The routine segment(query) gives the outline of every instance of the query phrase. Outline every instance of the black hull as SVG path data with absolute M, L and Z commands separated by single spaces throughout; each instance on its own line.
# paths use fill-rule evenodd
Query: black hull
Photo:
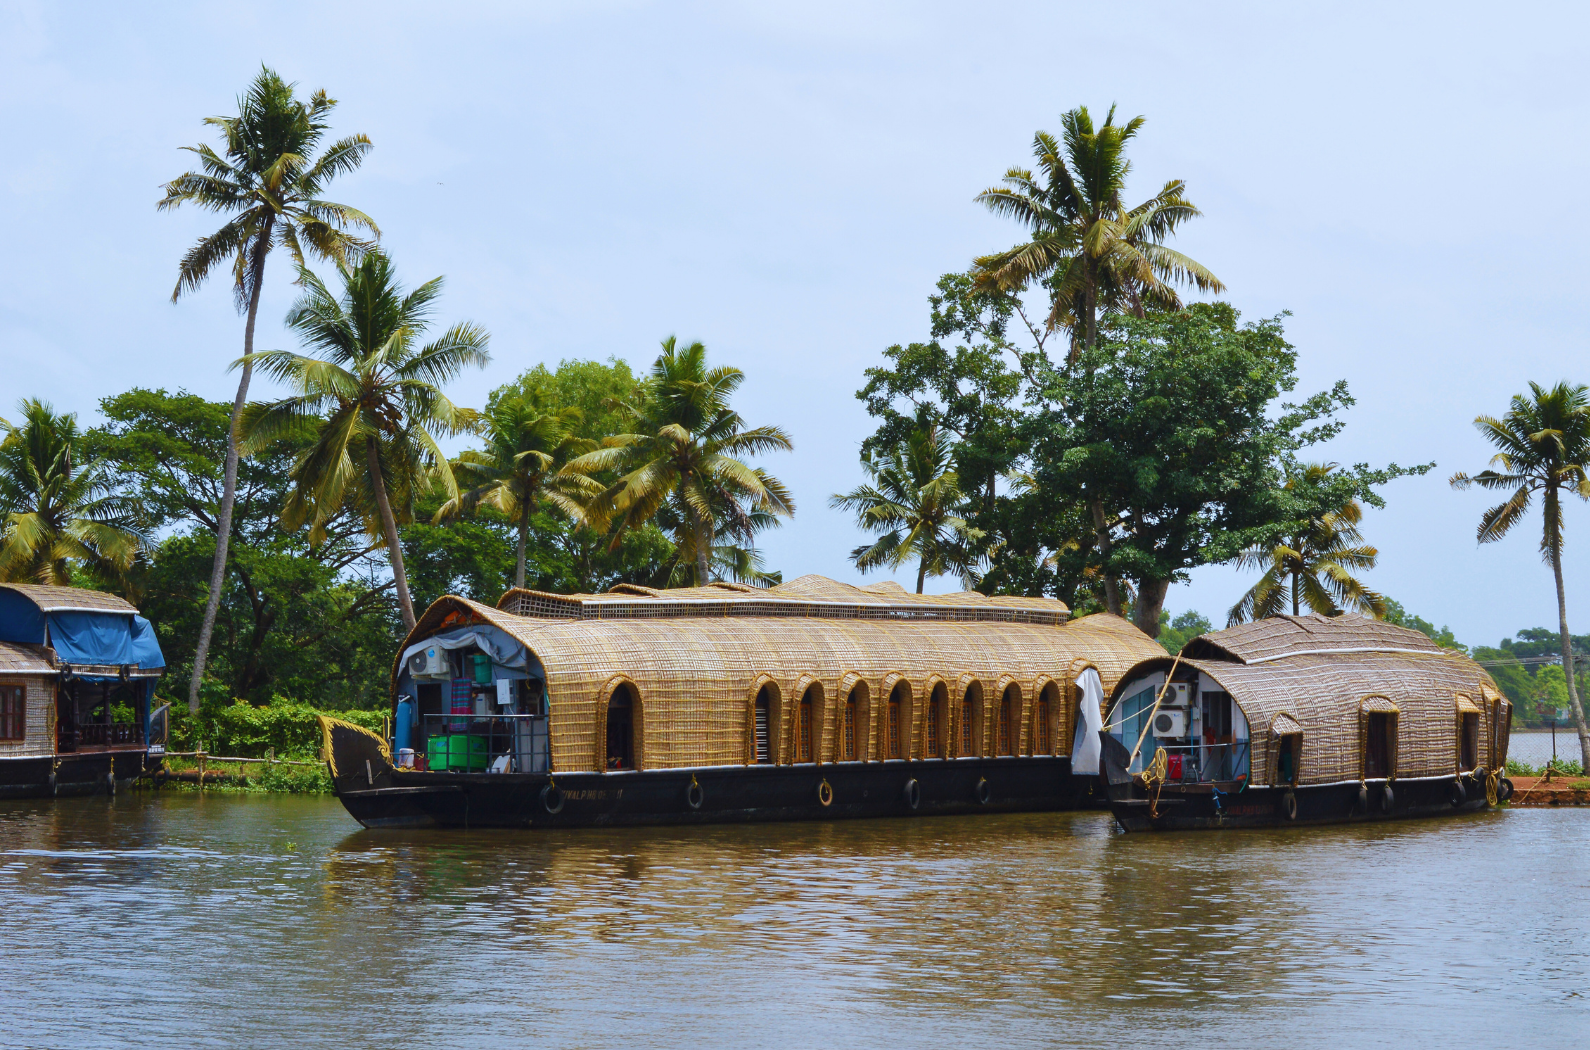
M 139 750 L 87 752 L 51 756 L 0 759 L 0 799 L 83 796 L 108 793 L 126 786 L 144 774 L 148 765 L 146 752 Z
M 1279 788 L 1265 787 L 1218 795 L 1206 790 L 1188 791 L 1170 785 L 1162 789 L 1154 806 L 1139 786 L 1132 797 L 1113 797 L 1119 789 L 1112 790 L 1111 809 L 1119 825 L 1128 832 L 1241 828 L 1258 828 L 1371 822 L 1448 816 L 1487 809 L 1483 786 L 1465 779 L 1462 801 L 1455 804 L 1454 777 L 1394 782 L 1389 807 L 1384 801 L 1385 784 L 1372 782 L 1362 793 L 1357 783 Z
M 356 766 L 356 774 L 337 778 L 337 794 L 351 815 L 367 828 L 457 827 L 544 828 L 824 820 L 1072 809 L 1091 793 L 1098 779 L 1071 776 L 1069 758 L 1041 757 L 876 762 L 785 766 L 715 767 L 681 770 L 535 775 L 417 772 Z

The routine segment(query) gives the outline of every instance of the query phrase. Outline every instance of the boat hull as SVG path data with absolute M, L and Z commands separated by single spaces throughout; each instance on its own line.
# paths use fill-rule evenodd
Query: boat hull
M 0 759 L 0 799 L 13 798 L 67 797 L 110 793 L 129 784 L 144 774 L 149 763 L 146 750 L 138 749 L 88 752 L 59 755 Z
M 1487 809 L 1483 786 L 1465 779 L 1461 801 L 1455 802 L 1454 777 L 1396 781 L 1391 787 L 1391 801 L 1386 803 L 1384 782 L 1360 786 L 1357 782 L 1290 788 L 1258 787 L 1240 791 L 1222 792 L 1182 790 L 1173 785 L 1164 787 L 1151 805 L 1151 793 L 1138 788 L 1129 795 L 1112 788 L 1110 807 L 1119 825 L 1128 832 L 1274 827 L 1370 822 L 1447 816 Z
M 1072 777 L 1068 757 L 1012 757 L 972 759 L 717 767 L 672 770 L 536 775 L 423 772 L 361 767 L 354 778 L 337 778 L 337 794 L 353 818 L 368 828 L 456 827 L 558 828 L 846 819 L 1073 809 L 1091 793 L 1098 778 Z

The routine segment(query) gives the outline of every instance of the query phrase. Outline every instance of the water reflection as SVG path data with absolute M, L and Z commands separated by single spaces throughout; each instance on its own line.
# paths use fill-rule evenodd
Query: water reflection
M 23 1044 L 132 1045 L 167 1036 L 190 1045 L 350 1045 L 418 1040 L 444 1045 L 779 1045 L 929 1043 L 960 1032 L 981 1042 L 1026 1045 L 1131 1040 L 1152 1045 L 1254 1044 L 1264 1027 L 1284 1022 L 1293 1042 L 1313 1043 L 1300 1017 L 1365 1045 L 1439 1043 L 1480 1030 L 1558 1036 L 1583 1023 L 1590 927 L 1582 874 L 1590 864 L 1590 812 L 1518 812 L 1436 822 L 1264 833 L 1121 836 L 1097 813 L 716 828 L 513 832 L 355 833 L 338 806 L 323 800 L 175 795 L 0 806 L 0 902 L 11 930 L 0 967 L 22 974 L 12 1032 Z M 84 1000 L 118 1002 L 115 1025 L 78 1008 Z M 1532 879 L 1515 877 L 1525 856 Z

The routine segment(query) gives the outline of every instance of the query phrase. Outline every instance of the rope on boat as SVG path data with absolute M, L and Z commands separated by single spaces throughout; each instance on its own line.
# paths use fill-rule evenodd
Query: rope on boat
M 1151 820 L 1157 819 L 1157 804 L 1161 789 L 1167 780 L 1168 770 L 1168 756 L 1165 747 L 1158 747 L 1154 758 L 1140 775 L 1145 790 L 1152 789 L 1152 795 L 1149 801 L 1149 816 Z
M 1161 705 L 1163 697 L 1168 690 L 1181 658 L 1182 653 L 1178 652 L 1168 673 L 1165 682 L 1157 695 L 1156 699 L 1127 763 L 1127 769 L 1136 760 L 1143 743 L 1152 727 L 1154 719 Z

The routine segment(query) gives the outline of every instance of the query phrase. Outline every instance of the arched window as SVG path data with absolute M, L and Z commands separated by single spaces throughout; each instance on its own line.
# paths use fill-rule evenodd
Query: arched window
M 885 759 L 901 759 L 901 721 L 902 709 L 901 686 L 896 686 L 889 699 L 886 712 L 885 743 L 886 748 Z
M 754 708 L 755 760 L 756 764 L 770 764 L 773 760 L 771 745 L 771 703 L 769 687 L 763 686 L 757 693 Z
M 608 702 L 606 725 L 606 768 L 613 771 L 634 769 L 634 704 L 631 688 L 626 683 L 615 688 Z
M 1457 767 L 1459 772 L 1470 772 L 1478 767 L 1480 760 L 1480 732 L 1481 710 L 1471 699 L 1460 695 L 1457 699 L 1457 727 L 1458 731 L 1457 752 Z
M 961 703 L 960 737 L 959 757 L 969 757 L 977 755 L 977 742 L 976 726 L 978 687 L 975 683 L 968 686 Z
M 857 757 L 857 742 L 858 712 L 857 693 L 860 687 L 851 691 L 844 705 L 840 746 L 840 755 L 842 761 L 854 761 Z
M 1020 699 L 1020 691 L 1018 685 L 1012 684 L 1006 688 L 1002 695 L 998 711 L 996 737 L 999 756 L 1015 755 L 1015 744 L 1014 739 Z
M 1386 697 L 1371 696 L 1363 699 L 1360 705 L 1360 719 L 1362 770 L 1362 779 L 1394 779 L 1396 775 L 1397 755 L 1397 735 L 1399 708 Z
M 816 686 L 806 691 L 800 702 L 797 721 L 796 755 L 795 761 L 799 763 L 813 762 L 814 714 L 813 693 Z
M 947 689 L 943 682 L 939 682 L 933 687 L 925 714 L 923 756 L 927 758 L 943 758 L 948 756 L 949 745 L 947 730 L 948 721 Z

